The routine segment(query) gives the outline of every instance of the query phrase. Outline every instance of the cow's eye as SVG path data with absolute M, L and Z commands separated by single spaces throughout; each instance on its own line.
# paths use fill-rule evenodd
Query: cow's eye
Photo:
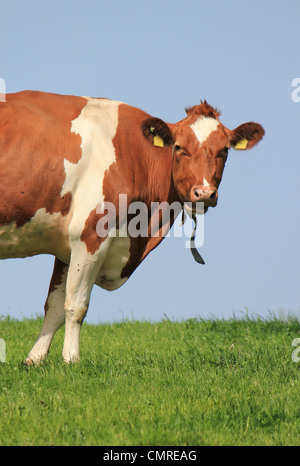
M 178 155 L 185 157 L 185 156 L 190 157 L 189 153 L 179 145 L 177 144 L 175 144 L 174 147 L 174 151 L 178 153 L 180 154 Z

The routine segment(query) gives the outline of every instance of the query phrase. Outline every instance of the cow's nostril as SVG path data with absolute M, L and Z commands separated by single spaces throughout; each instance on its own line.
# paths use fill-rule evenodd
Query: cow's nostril
M 216 194 L 217 191 L 215 189 L 211 195 L 210 194 L 210 199 L 213 200 L 215 198 Z
M 200 195 L 197 188 L 194 188 L 193 192 L 196 198 L 200 198 Z

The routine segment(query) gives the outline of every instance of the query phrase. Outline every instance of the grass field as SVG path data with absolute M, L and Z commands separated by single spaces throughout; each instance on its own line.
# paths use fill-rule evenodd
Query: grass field
M 95 326 L 83 324 L 81 338 L 81 363 L 67 366 L 61 359 L 63 330 L 59 331 L 53 342 L 47 362 L 40 366 L 27 368 L 22 363 L 41 328 L 41 319 L 19 321 L 3 318 L 0 322 L 0 337 L 5 340 L 7 349 L 6 363 L 0 364 L 0 445 L 147 445 L 151 446 L 218 445 L 300 445 L 300 439 L 300 363 L 292 362 L 292 340 L 300 337 L 300 324 L 295 320 L 284 322 L 274 319 L 213 321 L 191 320 L 179 323 L 166 320 L 160 323 L 126 322 Z

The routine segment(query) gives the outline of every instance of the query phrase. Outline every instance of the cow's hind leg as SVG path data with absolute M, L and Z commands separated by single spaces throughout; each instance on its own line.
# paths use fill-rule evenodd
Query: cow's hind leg
M 36 342 L 24 363 L 28 365 L 37 364 L 47 357 L 47 356 L 52 339 L 57 330 L 64 324 L 65 316 L 64 306 L 66 289 L 66 281 L 68 266 L 56 258 L 55 261 L 53 273 L 49 288 L 48 296 L 45 305 L 45 317 L 42 329 Z

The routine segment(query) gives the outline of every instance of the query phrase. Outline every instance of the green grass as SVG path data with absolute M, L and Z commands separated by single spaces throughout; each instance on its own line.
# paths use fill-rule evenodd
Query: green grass
M 300 419 L 299 386 L 300 363 L 292 362 L 292 340 L 300 337 L 300 324 L 295 320 L 284 322 L 274 319 L 213 321 L 190 320 L 179 323 L 166 320 L 160 323 L 127 322 L 95 326 L 84 324 L 81 335 L 81 363 L 68 366 L 61 361 L 63 330 L 59 331 L 53 342 L 48 360 L 39 367 L 24 367 L 22 362 L 36 339 L 42 324 L 42 319 L 17 321 L 6 318 L 0 321 L 0 337 L 6 341 L 8 362 L 0 364 L 0 445 L 152 445 L 300 445 Z

